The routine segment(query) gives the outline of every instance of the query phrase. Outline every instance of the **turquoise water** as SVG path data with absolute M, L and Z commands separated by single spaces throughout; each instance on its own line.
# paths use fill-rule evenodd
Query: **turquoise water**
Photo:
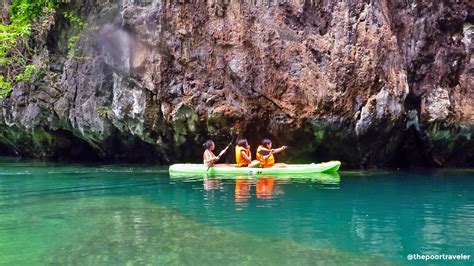
M 268 178 L 258 180 L 249 178 L 207 179 L 192 177 L 171 178 L 163 167 L 92 166 L 15 161 L 3 159 L 0 163 L 0 264 L 11 265 L 202 265 L 387 265 L 413 264 L 406 259 L 408 254 L 474 254 L 474 170 L 449 170 L 426 172 L 341 172 L 340 176 L 314 176 L 310 179 Z M 455 265 L 473 265 L 474 257 L 466 261 L 457 261 Z M 443 265 L 454 263 L 449 261 L 432 261 L 428 263 Z M 416 261 L 420 266 L 426 262 Z

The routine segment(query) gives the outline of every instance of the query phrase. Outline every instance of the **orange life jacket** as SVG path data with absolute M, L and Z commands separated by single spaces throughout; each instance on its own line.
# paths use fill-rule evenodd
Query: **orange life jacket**
M 242 151 L 243 152 L 249 157 L 250 157 L 250 150 L 247 149 L 238 145 L 235 148 L 236 162 L 239 167 L 246 166 L 248 166 L 250 162 L 251 161 L 246 160 L 242 155 Z
M 256 158 L 260 163 L 262 167 L 263 168 L 267 168 L 271 167 L 275 164 L 275 160 L 273 154 L 269 154 L 271 155 L 265 160 L 263 155 L 260 154 L 260 151 L 266 151 L 270 152 L 271 151 L 261 145 L 257 148 Z

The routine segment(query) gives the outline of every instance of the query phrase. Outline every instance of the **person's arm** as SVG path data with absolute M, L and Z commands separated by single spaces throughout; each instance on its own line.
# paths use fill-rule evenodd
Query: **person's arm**
M 221 151 L 218 156 L 214 156 L 212 160 L 213 160 L 213 163 L 215 163 L 220 160 L 220 159 L 224 153 L 225 153 L 227 149 L 225 149 Z
M 282 146 L 282 147 L 275 149 L 273 149 L 271 150 L 273 154 L 274 154 L 278 153 L 287 149 L 287 146 Z
M 209 152 L 206 152 L 204 160 L 205 165 L 208 166 L 212 166 L 220 159 L 222 152 L 217 156 Z
M 218 159 L 216 156 L 215 158 L 205 161 L 205 165 L 209 167 L 212 166 L 216 165 L 215 164 L 218 160 Z
M 241 154 L 246 161 L 251 162 L 252 158 L 251 160 L 251 155 L 249 156 L 247 156 L 246 151 L 245 153 L 242 149 Z
M 264 160 L 265 160 L 272 154 L 272 150 L 269 151 L 265 150 L 261 150 L 259 153 L 261 154 Z

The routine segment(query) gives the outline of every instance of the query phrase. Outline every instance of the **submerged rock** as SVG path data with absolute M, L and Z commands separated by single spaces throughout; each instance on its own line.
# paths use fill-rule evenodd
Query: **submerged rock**
M 248 138 L 253 149 L 264 136 L 273 138 L 276 145 L 289 145 L 293 147 L 282 156 L 291 161 L 313 161 L 339 159 L 349 167 L 473 166 L 474 144 L 471 138 L 474 122 L 474 89 L 473 42 L 474 6 L 468 1 L 409 3 L 402 1 L 357 2 L 292 1 L 247 2 L 231 1 L 128 1 L 85 4 L 73 2 L 64 6 L 76 11 L 87 24 L 78 43 L 78 55 L 68 56 L 67 36 L 71 34 L 71 26 L 59 11 L 46 41 L 37 49 L 47 51 L 39 55 L 53 75 L 38 77 L 29 84 L 15 84 L 15 89 L 2 103 L 0 138 L 4 153 L 47 158 L 70 157 L 64 150 L 76 150 L 78 142 L 85 152 L 76 152 L 75 158 L 85 159 L 92 155 L 105 160 L 152 161 L 167 163 L 182 161 L 199 161 L 201 157 L 201 143 L 208 138 L 214 138 L 220 148 L 235 134 Z M 34 132 L 42 132 L 54 139 L 70 139 L 69 143 L 61 141 L 37 141 Z

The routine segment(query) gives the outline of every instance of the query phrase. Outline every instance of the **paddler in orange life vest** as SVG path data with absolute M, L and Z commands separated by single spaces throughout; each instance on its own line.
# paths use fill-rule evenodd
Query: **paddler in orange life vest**
M 240 139 L 237 144 L 235 148 L 235 153 L 236 163 L 238 167 L 254 167 L 259 165 L 259 162 L 256 160 L 252 161 L 252 158 L 250 149 L 250 145 L 249 145 L 247 140 L 245 139 Z
M 256 158 L 260 163 L 261 168 L 278 167 L 284 168 L 287 165 L 282 163 L 275 164 L 275 159 L 273 155 L 287 149 L 287 146 L 283 146 L 279 148 L 275 149 L 272 149 L 272 142 L 268 139 L 263 139 L 261 144 L 257 149 Z
M 244 167 L 248 166 L 251 162 L 252 161 L 250 149 L 250 145 L 248 143 L 246 139 L 240 139 L 237 144 L 235 148 L 235 153 L 236 163 L 238 167 Z

